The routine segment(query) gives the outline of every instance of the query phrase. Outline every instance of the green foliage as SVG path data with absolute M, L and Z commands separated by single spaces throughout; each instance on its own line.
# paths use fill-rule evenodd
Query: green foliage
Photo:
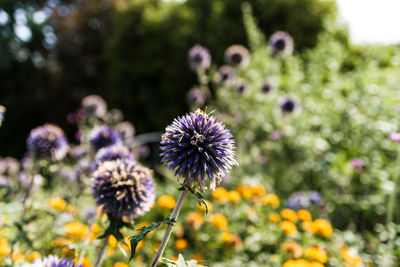
M 183 254 L 179 254 L 178 259 L 177 261 L 173 261 L 166 258 L 162 258 L 161 262 L 166 264 L 169 267 L 199 267 L 204 265 L 198 265 L 196 260 L 192 260 L 186 261 L 182 255 Z

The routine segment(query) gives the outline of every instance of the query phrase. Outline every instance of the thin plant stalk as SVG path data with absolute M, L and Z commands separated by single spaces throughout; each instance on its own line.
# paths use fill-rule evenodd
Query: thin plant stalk
M 35 177 L 37 170 L 40 167 L 37 167 L 38 162 L 34 161 L 33 162 L 33 167 L 30 174 L 30 181 L 27 190 L 25 194 L 22 202 L 23 208 L 21 215 L 21 220 L 23 220 L 26 214 L 28 206 L 28 200 L 31 194 L 33 186 L 34 186 Z
M 91 224 L 88 231 L 87 235 L 85 237 L 83 247 L 80 253 L 77 265 L 78 266 L 82 265 L 84 257 L 86 250 L 87 245 L 88 247 L 90 236 L 91 236 L 91 232 L 92 230 L 93 224 Z
M 158 250 L 150 266 L 153 267 L 157 266 L 160 260 L 165 249 L 171 234 L 173 225 L 168 225 L 162 241 Z M 188 193 L 188 190 L 184 189 L 181 193 L 174 209 L 169 219 L 174 220 L 176 220 L 183 205 L 183 203 Z
M 109 236 L 108 234 L 108 236 L 104 238 L 104 241 L 99 253 L 97 260 L 95 264 L 95 267 L 100 267 L 102 263 L 104 258 L 104 254 L 106 250 L 108 244 Z
M 398 167 L 396 167 L 396 168 L 393 179 L 394 188 L 393 189 L 390 196 L 389 197 L 388 207 L 386 220 L 386 224 L 388 224 L 392 222 L 393 221 L 394 207 L 395 202 L 397 193 L 397 187 L 399 182 L 400 172 L 400 168 Z M 398 162 L 400 159 L 400 150 L 399 150 L 396 162 Z

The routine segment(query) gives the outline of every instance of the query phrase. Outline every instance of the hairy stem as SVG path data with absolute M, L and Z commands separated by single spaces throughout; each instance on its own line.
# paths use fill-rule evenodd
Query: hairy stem
M 158 250 L 150 266 L 153 267 L 157 266 L 158 263 L 161 258 L 163 253 L 165 249 L 171 234 L 173 225 L 168 225 L 162 241 Z M 175 220 L 176 220 L 183 205 L 183 203 L 188 193 L 188 190 L 184 189 L 181 194 L 172 213 L 170 218 L 168 219 Z

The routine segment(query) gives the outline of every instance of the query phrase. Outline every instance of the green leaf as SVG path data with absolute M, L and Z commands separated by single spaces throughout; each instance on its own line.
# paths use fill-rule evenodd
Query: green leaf
M 208 214 L 209 207 L 208 206 L 207 201 L 206 203 L 205 199 L 201 193 L 190 187 L 186 186 L 182 186 L 179 190 L 181 191 L 183 190 L 187 190 L 196 197 L 200 206 L 204 205 L 204 206 L 206 209 L 206 214 Z

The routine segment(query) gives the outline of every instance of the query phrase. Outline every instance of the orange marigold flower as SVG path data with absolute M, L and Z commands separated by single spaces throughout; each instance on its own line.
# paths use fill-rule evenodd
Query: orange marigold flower
M 203 212 L 204 213 L 206 212 L 206 208 L 203 203 L 201 206 L 198 202 L 197 207 L 198 210 Z M 211 212 L 213 210 L 213 206 L 212 203 L 207 200 L 204 201 L 207 203 L 208 207 L 208 212 Z
M 280 203 L 280 201 L 277 195 L 273 194 L 267 194 L 261 198 L 261 204 L 267 206 L 273 206 L 271 207 L 275 208 L 279 207 Z
M 175 241 L 175 246 L 178 251 L 184 250 L 188 245 L 188 244 L 187 240 L 183 239 L 179 239 Z
M 280 223 L 280 227 L 283 232 L 288 236 L 292 236 L 297 234 L 297 228 L 295 224 L 293 222 L 285 220 Z
M 294 210 L 288 209 L 284 209 L 281 211 L 281 215 L 282 219 L 283 219 L 296 223 L 298 220 L 297 214 Z
M 190 225 L 192 227 L 197 230 L 200 229 L 201 225 L 203 224 L 205 220 L 201 213 L 195 212 L 190 212 L 186 219 L 186 223 Z
M 269 221 L 274 223 L 278 223 L 280 222 L 280 218 L 279 214 L 275 212 L 271 212 L 268 217 L 268 219 Z
M 293 258 L 297 258 L 301 257 L 302 253 L 302 249 L 300 245 L 299 245 L 294 241 L 288 241 L 282 244 L 282 250 L 286 252 Z
M 254 185 L 256 186 L 251 186 L 250 188 L 252 195 L 259 196 L 263 196 L 266 192 L 266 190 L 264 186 L 260 185 Z
M 70 243 L 73 243 L 73 240 L 69 239 L 56 239 L 51 242 L 51 246 L 56 247 L 62 247 Z
M 229 201 L 236 204 L 237 203 L 241 200 L 241 196 L 239 192 L 235 190 L 231 191 L 228 192 L 228 197 Z
M 70 222 L 64 225 L 64 230 L 71 236 L 77 238 L 84 239 L 86 235 L 88 232 L 88 226 L 85 225 L 79 222 Z
M 178 257 L 176 256 L 171 256 L 169 259 L 172 261 L 178 261 Z
M 304 253 L 309 259 L 320 262 L 321 263 L 326 263 L 328 259 L 328 257 L 327 253 L 323 248 L 315 246 L 314 246 L 307 248 Z
M 35 251 L 31 253 L 26 257 L 26 260 L 31 263 L 35 261 L 37 259 L 41 258 L 41 254 L 39 252 Z
M 332 233 L 333 229 L 331 225 L 327 220 L 322 219 L 318 219 L 314 221 L 313 221 L 311 225 L 311 230 L 313 234 L 317 235 L 328 238 Z
M 108 243 L 111 248 L 115 248 L 117 244 L 117 239 L 113 236 L 115 235 L 110 235 L 108 241 Z
M 228 232 L 226 232 L 222 235 L 221 240 L 223 244 L 231 247 L 237 249 L 241 247 L 242 243 L 242 242 L 241 238 L 237 235 L 232 235 Z
M 115 267 L 129 267 L 129 265 L 127 263 L 123 262 L 117 262 L 112 266 Z
M 0 237 L 0 256 L 8 256 L 10 254 L 11 250 L 11 248 L 7 240 L 7 239 Z
M 25 258 L 24 255 L 16 251 L 15 251 L 11 253 L 11 257 L 12 261 L 18 263 L 18 262 L 22 262 L 24 259 Z
M 252 192 L 251 188 L 245 185 L 238 185 L 236 188 L 237 191 L 240 192 L 240 193 L 243 197 L 247 199 L 251 197 L 252 196 Z
M 223 214 L 217 213 L 215 214 L 213 214 L 210 219 L 211 224 L 216 228 L 221 230 L 226 228 L 228 224 L 228 222 L 226 218 Z
M 200 254 L 194 254 L 192 257 L 192 259 L 196 260 L 198 263 L 203 263 L 205 262 L 204 257 Z
M 298 218 L 303 221 L 310 221 L 312 220 L 312 216 L 310 212 L 304 209 L 301 209 L 297 211 Z
M 221 187 L 217 187 L 211 194 L 212 198 L 217 201 L 223 203 L 227 202 L 229 199 L 228 192 L 225 188 Z
M 341 255 L 344 261 L 345 261 L 345 265 L 351 267 L 355 267 L 361 265 L 362 261 L 361 257 L 358 255 L 357 255 L 355 251 L 353 251 L 350 249 L 345 245 L 344 244 L 341 248 Z
M 290 259 L 283 263 L 282 267 L 320 267 L 318 266 L 314 266 L 312 262 L 308 262 L 310 261 L 304 259 L 300 259 L 294 260 L 295 259 Z
M 167 195 L 164 195 L 160 197 L 157 202 L 160 207 L 167 209 L 173 209 L 175 207 L 176 203 L 175 199 L 171 196 Z
M 82 267 L 92 267 L 92 264 L 89 258 L 85 257 L 84 257 L 82 261 Z M 73 261 L 78 262 L 79 259 L 77 258 Z
M 58 197 L 51 199 L 49 202 L 49 206 L 56 210 L 61 211 L 62 211 L 66 208 L 67 204 L 67 202 L 63 199 L 59 197 Z

